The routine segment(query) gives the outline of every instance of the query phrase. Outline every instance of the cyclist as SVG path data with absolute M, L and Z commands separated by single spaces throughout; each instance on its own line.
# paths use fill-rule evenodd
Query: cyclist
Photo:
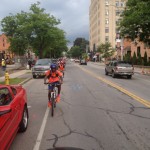
M 46 80 L 48 80 L 48 82 L 52 84 L 52 85 L 48 85 L 49 92 L 48 93 L 48 97 L 50 100 L 51 96 L 51 92 L 53 88 L 53 83 L 54 84 L 58 84 L 57 86 L 58 90 L 58 94 L 56 100 L 58 103 L 60 100 L 61 85 L 63 82 L 62 74 L 61 72 L 57 70 L 57 66 L 56 64 L 52 64 L 50 67 L 50 71 L 49 69 L 45 74 L 46 75 L 44 79 L 44 84 L 46 84 Z M 48 104 L 49 108 L 51 106 L 51 102 L 49 100 Z
M 64 70 L 65 66 L 63 62 L 61 61 L 58 66 L 58 70 L 63 73 L 63 77 L 64 75 Z

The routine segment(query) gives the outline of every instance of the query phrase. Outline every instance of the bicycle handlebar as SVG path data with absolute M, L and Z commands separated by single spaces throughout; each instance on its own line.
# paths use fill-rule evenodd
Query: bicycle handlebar
M 45 84 L 53 86 L 57 86 L 61 84 L 59 83 L 43 83 Z

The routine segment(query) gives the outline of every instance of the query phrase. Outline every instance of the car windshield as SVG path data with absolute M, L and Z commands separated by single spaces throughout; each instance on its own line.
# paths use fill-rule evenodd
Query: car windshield
M 120 62 L 119 61 L 118 66 L 125 67 L 132 67 L 132 65 L 128 62 Z
M 45 65 L 43 66 L 47 65 L 46 66 L 50 65 L 51 61 L 50 59 L 41 59 L 37 60 L 37 61 L 35 65 Z

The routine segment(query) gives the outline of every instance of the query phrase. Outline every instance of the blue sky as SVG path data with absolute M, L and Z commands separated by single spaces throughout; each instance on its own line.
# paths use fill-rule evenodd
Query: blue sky
M 90 0 L 37 0 L 41 3 L 40 7 L 45 8 L 45 12 L 55 16 L 56 18 L 61 20 L 61 24 L 58 26 L 66 32 L 66 36 L 69 41 L 71 41 L 72 42 L 68 45 L 72 45 L 74 40 L 78 37 L 82 37 L 88 40 L 89 40 L 89 10 Z M 0 0 L 0 20 L 6 16 L 10 15 L 8 14 L 10 13 L 15 14 L 21 12 L 21 10 L 26 11 L 28 11 L 31 4 L 35 3 L 38 1 L 36 0 Z M 0 28 L 1 30 L 1 26 Z

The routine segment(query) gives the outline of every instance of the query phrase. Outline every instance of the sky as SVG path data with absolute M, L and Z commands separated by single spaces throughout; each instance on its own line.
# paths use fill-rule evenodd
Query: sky
M 46 13 L 50 13 L 50 15 L 54 15 L 55 17 L 56 18 L 61 20 L 61 25 L 60 23 L 59 28 L 63 29 L 66 33 L 66 39 L 70 41 L 69 46 L 72 46 L 75 39 L 79 37 L 86 38 L 84 39 L 89 40 L 89 10 L 90 0 L 4 0 L 0 0 L 0 21 L 11 13 L 14 15 L 17 13 L 21 13 L 19 12 L 23 11 L 28 12 L 31 5 L 31 4 L 35 3 L 38 1 L 41 3 L 39 7 L 44 8 Z M 1 31 L 1 27 L 0 25 L 0 29 Z M 0 30 L 0 34 L 2 33 Z

